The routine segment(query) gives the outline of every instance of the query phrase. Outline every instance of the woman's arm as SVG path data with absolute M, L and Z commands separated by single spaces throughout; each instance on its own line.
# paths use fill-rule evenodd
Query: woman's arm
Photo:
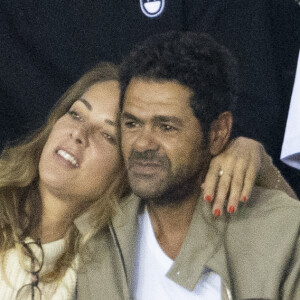
M 254 184 L 271 189 L 278 189 L 284 191 L 292 197 L 297 198 L 296 194 L 285 180 L 278 169 L 273 165 L 271 157 L 267 154 L 262 144 L 254 140 L 243 137 L 238 137 L 232 141 L 222 153 L 212 159 L 203 187 L 204 191 L 204 199 L 209 202 L 213 202 L 212 211 L 218 209 L 222 212 L 227 200 L 226 210 L 231 213 L 236 212 L 239 201 L 244 202 L 249 199 Z

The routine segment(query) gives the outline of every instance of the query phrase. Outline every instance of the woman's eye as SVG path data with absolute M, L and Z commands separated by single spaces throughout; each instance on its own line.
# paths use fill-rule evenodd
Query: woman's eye
M 79 115 L 79 113 L 77 111 L 73 110 L 69 110 L 68 113 L 73 119 L 81 121 L 82 120 L 84 119 Z
M 108 141 L 113 144 L 116 144 L 116 138 L 113 136 L 107 133 L 103 133 L 104 138 Z

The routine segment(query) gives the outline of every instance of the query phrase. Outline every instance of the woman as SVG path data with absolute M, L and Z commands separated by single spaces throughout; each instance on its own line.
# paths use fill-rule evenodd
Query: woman
M 50 115 L 46 125 L 39 130 L 35 134 L 18 145 L 4 150 L 0 160 L 0 221 L 1 227 L 0 238 L 1 264 L 0 287 L 1 299 L 40 299 L 40 293 L 46 299 L 73 299 L 76 282 L 76 256 L 81 238 L 73 222 L 76 217 L 88 208 L 92 211 L 91 218 L 94 228 L 101 228 L 111 216 L 118 200 L 126 190 L 126 183 L 118 146 L 117 118 L 119 97 L 118 70 L 114 65 L 102 63 L 84 75 L 64 94 Z

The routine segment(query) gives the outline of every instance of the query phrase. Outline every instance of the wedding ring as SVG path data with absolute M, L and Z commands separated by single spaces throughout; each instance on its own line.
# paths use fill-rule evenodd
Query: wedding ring
M 220 170 L 218 175 L 221 177 L 224 173 L 224 171 L 222 170 Z

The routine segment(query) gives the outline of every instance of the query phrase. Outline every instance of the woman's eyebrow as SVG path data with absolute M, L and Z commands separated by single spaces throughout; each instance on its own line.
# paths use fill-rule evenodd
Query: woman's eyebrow
M 108 119 L 105 119 L 105 123 L 106 123 L 112 126 L 116 127 L 117 123 L 116 125 L 116 122 L 113 121 Z
M 85 99 L 84 98 L 80 98 L 79 101 L 80 101 L 86 106 L 88 110 L 92 111 L 93 109 L 92 105 Z M 107 123 L 109 125 L 116 127 L 116 122 L 113 121 L 109 119 L 105 119 L 105 123 Z
M 93 109 L 91 104 L 85 99 L 84 98 L 80 98 L 79 101 L 80 101 L 86 106 L 88 110 L 92 111 L 92 109 Z

